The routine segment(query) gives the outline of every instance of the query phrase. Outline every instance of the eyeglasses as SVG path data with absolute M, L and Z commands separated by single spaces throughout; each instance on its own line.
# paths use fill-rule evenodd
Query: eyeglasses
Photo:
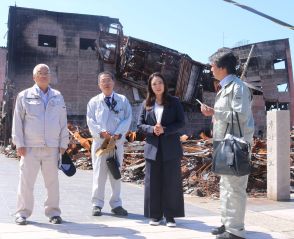
M 40 76 L 48 76 L 52 74 L 49 72 L 44 72 L 46 73 L 42 72 L 37 72 L 37 75 Z
M 99 84 L 104 85 L 108 85 L 113 83 L 113 81 L 111 80 L 103 80 L 99 81 Z

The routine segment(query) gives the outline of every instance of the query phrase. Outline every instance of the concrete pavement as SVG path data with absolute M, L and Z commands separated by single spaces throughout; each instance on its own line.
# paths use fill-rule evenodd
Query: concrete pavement
M 211 239 L 216 238 L 210 234 L 210 230 L 214 227 L 220 225 L 219 208 L 219 200 L 215 200 L 188 196 L 185 197 L 185 205 L 186 217 L 177 219 L 177 228 L 168 228 L 163 224 L 159 226 L 150 226 L 147 219 L 143 217 L 143 187 L 132 184 L 123 183 L 122 193 L 123 205 L 129 212 L 129 216 L 126 218 L 115 217 L 110 211 L 108 200 L 110 197 L 110 187 L 107 183 L 106 196 L 106 203 L 103 209 L 103 216 L 99 217 L 90 216 L 92 207 L 90 201 L 91 191 L 92 171 L 88 171 L 78 170 L 75 176 L 71 178 L 67 177 L 60 171 L 60 187 L 62 216 L 64 223 L 60 225 L 51 225 L 48 220 L 44 215 L 43 204 L 46 193 L 41 175 L 39 175 L 35 187 L 35 205 L 33 215 L 28 219 L 29 224 L 25 226 L 21 226 L 15 225 L 13 215 L 16 203 L 16 193 L 18 182 L 18 161 L 14 159 L 8 159 L 4 155 L 0 155 L 0 239 L 50 239 L 83 238 L 85 239 L 94 237 L 103 238 L 158 239 L 163 238 L 175 239 L 180 238 L 196 238 Z M 289 202 L 276 202 L 263 199 L 249 199 L 248 208 L 246 219 L 247 239 L 294 239 L 294 194 Z

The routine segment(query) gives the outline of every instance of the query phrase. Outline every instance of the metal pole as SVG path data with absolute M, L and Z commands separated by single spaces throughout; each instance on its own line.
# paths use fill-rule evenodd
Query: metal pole
M 240 78 L 242 81 L 244 77 L 247 70 L 248 66 L 252 53 L 255 46 L 254 44 L 253 44 L 250 51 L 245 64 L 242 74 Z

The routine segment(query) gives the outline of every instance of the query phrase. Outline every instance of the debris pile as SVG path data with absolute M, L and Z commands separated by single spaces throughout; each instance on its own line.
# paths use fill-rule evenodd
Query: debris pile
M 202 133 L 199 140 L 191 139 L 185 135 L 181 137 L 184 153 L 181 163 L 181 167 L 183 183 L 183 189 L 186 194 L 196 195 L 203 197 L 219 197 L 219 181 L 220 177 L 211 172 L 212 160 L 212 139 L 207 137 Z M 127 142 L 125 143 L 124 160 L 122 167 L 122 180 L 126 182 L 131 182 L 139 184 L 144 184 L 144 178 L 145 163 L 144 158 L 144 146 L 145 142 L 142 137 L 133 132 L 129 132 L 127 136 Z M 266 140 L 255 139 L 253 144 L 252 153 L 252 172 L 249 177 L 248 187 L 247 190 L 250 195 L 255 197 L 262 196 L 266 193 L 267 181 L 267 161 Z M 83 128 L 69 124 L 68 126 L 71 138 L 69 147 L 67 151 L 72 158 L 77 168 L 88 170 L 92 170 L 91 153 L 91 149 L 92 139 L 88 128 Z M 291 191 L 294 192 L 294 141 L 291 146 L 290 162 L 291 184 Z M 5 148 L 1 151 L 9 157 L 16 157 L 16 150 L 9 146 Z M 294 139 L 294 133 L 292 133 L 290 138 Z M 140 141 L 134 141 L 140 137 Z
M 7 156 L 5 157 L 12 158 L 17 158 L 17 154 L 15 146 L 11 145 L 9 145 L 6 147 L 2 146 L 0 149 L 0 153 L 4 154 L 5 155 Z
M 82 128 L 78 126 L 75 126 L 71 124 L 68 124 L 68 127 L 70 135 L 70 143 L 67 152 L 71 157 L 73 161 L 77 168 L 87 170 L 92 170 L 91 151 L 92 137 L 88 129 L 89 128 Z
M 212 139 L 205 137 L 199 140 L 187 140 L 183 135 L 182 140 L 184 155 L 181 164 L 182 177 L 183 181 L 183 188 L 185 193 L 200 196 L 219 197 L 219 176 L 218 176 L 211 172 L 212 160 Z M 248 193 L 253 196 L 258 196 L 263 195 L 266 191 L 266 172 L 266 140 L 255 139 L 252 151 L 252 172 L 249 178 L 248 189 Z M 123 181 L 141 183 L 143 183 L 144 175 L 144 169 L 145 165 L 143 155 L 143 150 L 144 142 L 138 141 L 125 143 L 125 158 L 123 166 Z M 294 165 L 293 159 L 292 164 Z

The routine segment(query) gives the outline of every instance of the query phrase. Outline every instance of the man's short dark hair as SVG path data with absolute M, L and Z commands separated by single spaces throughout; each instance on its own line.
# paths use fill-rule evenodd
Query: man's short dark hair
M 236 57 L 233 53 L 231 49 L 227 48 L 221 48 L 215 53 L 211 56 L 209 58 L 210 62 L 220 68 L 224 68 L 226 69 L 228 74 L 236 74 L 236 69 L 238 61 Z
M 115 81 L 115 77 L 114 74 L 108 71 L 104 71 L 99 73 L 97 79 L 98 77 L 98 84 L 100 80 L 100 78 L 102 75 L 106 75 L 110 76 L 110 78 L 114 81 Z

